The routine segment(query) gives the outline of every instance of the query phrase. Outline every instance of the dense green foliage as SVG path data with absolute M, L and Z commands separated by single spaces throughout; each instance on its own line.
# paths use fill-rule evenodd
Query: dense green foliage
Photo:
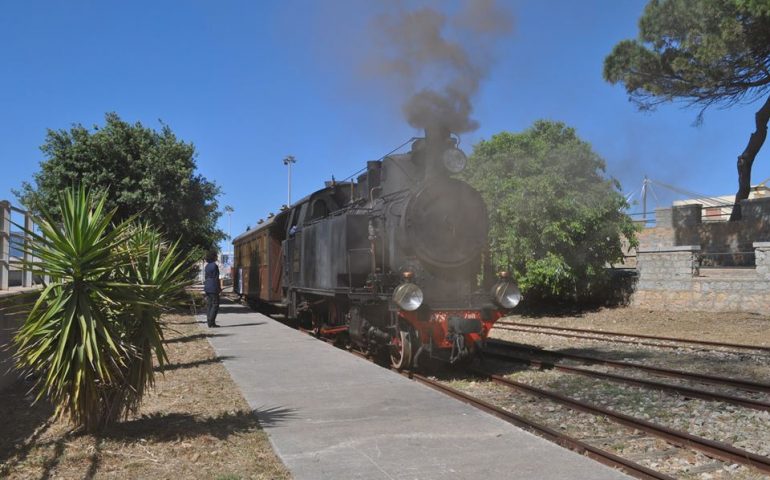
M 717 103 L 729 105 L 739 101 L 755 100 L 770 91 L 770 3 L 765 0 L 651 0 L 639 22 L 639 39 L 620 41 L 605 60 L 603 77 L 610 82 L 623 84 L 632 99 L 645 109 L 661 102 L 682 100 L 705 107 Z
M 150 227 L 126 222 L 111 224 L 115 211 L 105 211 L 105 195 L 94 198 L 83 189 L 67 190 L 61 194 L 56 204 L 60 217 L 55 219 L 44 210 L 42 216 L 35 219 L 41 234 L 27 231 L 34 241 L 26 249 L 38 260 L 29 265 L 35 273 L 51 275 L 51 281 L 43 290 L 14 339 L 18 368 L 37 372 L 39 396 L 48 398 L 56 407 L 58 416 L 67 416 L 77 425 L 91 431 L 97 430 L 136 409 L 146 388 L 154 380 L 153 357 L 161 367 L 167 362 L 160 321 L 161 314 L 182 301 L 193 261 L 180 252 L 178 245 L 169 245 Z
M 538 121 L 530 129 L 518 134 L 503 132 L 477 144 L 470 159 L 466 177 L 484 196 L 490 215 L 490 251 L 492 264 L 512 269 L 525 293 L 531 298 L 556 298 L 564 300 L 585 300 L 591 297 L 607 278 L 606 264 L 622 262 L 621 236 L 625 236 L 635 245 L 635 228 L 630 218 L 622 211 L 628 204 L 619 192 L 619 182 L 604 176 L 605 164 L 586 142 L 579 139 L 574 130 L 558 122 Z
M 105 208 L 116 211 L 114 220 L 121 221 L 137 214 L 144 220 L 163 232 L 168 238 L 181 239 L 182 248 L 188 251 L 194 248 L 205 250 L 212 248 L 225 234 L 215 227 L 219 216 L 217 198 L 220 192 L 219 187 L 194 171 L 196 167 L 194 146 L 178 139 L 167 125 L 159 132 L 145 127 L 140 123 L 130 124 L 121 120 L 116 113 L 106 114 L 106 124 L 91 131 L 80 125 L 75 125 L 69 130 L 49 130 L 45 142 L 41 148 L 46 157 L 34 179 L 35 185 L 25 182 L 18 195 L 25 206 L 38 213 L 47 209 L 55 220 L 62 214 L 56 206 L 59 192 L 69 187 L 79 185 L 107 194 Z

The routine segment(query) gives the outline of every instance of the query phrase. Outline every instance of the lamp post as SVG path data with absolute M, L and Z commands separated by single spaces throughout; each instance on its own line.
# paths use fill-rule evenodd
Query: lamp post
M 231 216 L 234 211 L 233 207 L 229 205 L 228 205 L 224 207 L 224 212 L 228 214 L 228 236 L 230 240 L 232 240 L 231 231 Z
M 291 165 L 296 163 L 295 157 L 291 155 L 287 155 L 283 160 L 283 164 L 288 167 L 288 188 L 287 207 L 291 206 Z

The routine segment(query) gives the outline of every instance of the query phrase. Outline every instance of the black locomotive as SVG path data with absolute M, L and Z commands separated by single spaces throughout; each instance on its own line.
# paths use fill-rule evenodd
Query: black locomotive
M 388 356 L 396 368 L 414 368 L 427 356 L 454 364 L 474 357 L 495 321 L 517 305 L 521 297 L 516 283 L 503 271 L 491 288 L 479 288 L 478 279 L 487 245 L 488 223 L 487 209 L 481 195 L 468 184 L 451 176 L 463 170 L 466 158 L 448 131 L 439 128 L 412 142 L 410 153 L 387 156 L 381 160 L 367 162 L 366 171 L 353 182 L 327 182 L 325 187 L 292 205 L 234 240 L 234 268 L 235 290 L 254 306 L 269 304 L 285 309 L 287 317 L 321 335 L 338 336 L 375 355 Z

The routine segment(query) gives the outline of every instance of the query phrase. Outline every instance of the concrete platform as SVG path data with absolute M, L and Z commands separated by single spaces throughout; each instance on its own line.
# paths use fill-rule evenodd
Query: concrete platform
M 210 330 L 209 340 L 260 421 L 276 451 L 296 480 L 393 479 L 403 480 L 520 479 L 626 479 L 630 477 L 551 443 L 431 389 L 240 306 L 223 302 L 217 322 L 222 328 Z M 205 317 L 199 315 L 198 321 L 205 324 Z

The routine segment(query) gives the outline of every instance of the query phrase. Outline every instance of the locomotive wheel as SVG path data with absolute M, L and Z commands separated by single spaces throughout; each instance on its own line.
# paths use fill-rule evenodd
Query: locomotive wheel
M 412 336 L 408 330 L 399 329 L 399 335 L 391 349 L 391 353 L 390 357 L 392 367 L 399 370 L 411 368 L 413 355 Z

